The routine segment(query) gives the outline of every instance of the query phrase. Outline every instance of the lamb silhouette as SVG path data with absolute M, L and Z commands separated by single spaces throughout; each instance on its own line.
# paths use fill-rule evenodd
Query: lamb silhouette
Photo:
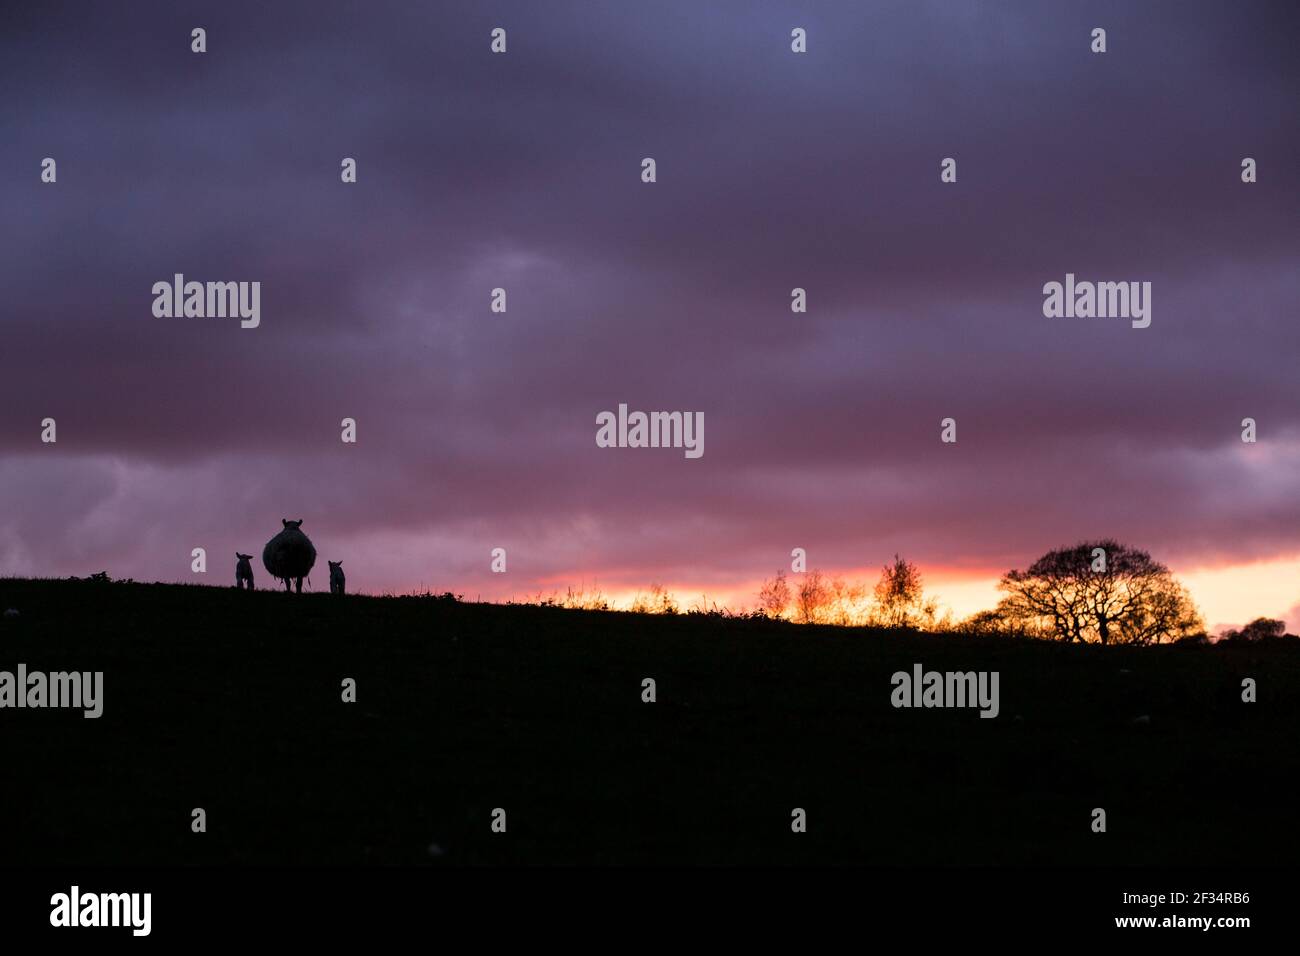
M 246 586 L 250 590 L 255 589 L 251 560 L 252 556 L 236 552 L 237 560 L 235 580 L 237 589 L 242 589 Z
M 330 571 L 330 590 L 331 594 L 337 594 L 341 595 L 345 593 L 345 575 L 342 568 L 342 562 L 327 561 Z
M 291 521 L 282 518 L 283 529 L 266 544 L 262 555 L 264 566 L 271 575 L 284 581 L 286 590 L 290 590 L 290 578 L 295 580 L 297 593 L 301 593 L 302 581 L 315 564 L 316 551 L 310 540 L 300 529 L 303 520 Z

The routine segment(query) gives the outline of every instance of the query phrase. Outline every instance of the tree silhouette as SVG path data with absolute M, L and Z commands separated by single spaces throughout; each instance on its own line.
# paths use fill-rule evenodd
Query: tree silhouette
M 932 624 L 937 610 L 937 602 L 924 596 L 921 574 L 915 565 L 895 554 L 892 564 L 885 565 L 874 590 L 878 623 L 887 627 L 924 627 Z
M 1286 626 L 1282 620 L 1261 617 L 1252 621 L 1240 629 L 1232 629 L 1223 633 L 1221 640 L 1252 642 L 1269 638 L 1275 638 L 1284 636 Z
M 805 573 L 797 587 L 795 596 L 797 620 L 803 623 L 821 623 L 825 609 L 831 598 L 831 590 L 821 572 L 817 568 Z
M 774 579 L 764 582 L 759 593 L 759 607 L 765 615 L 774 618 L 782 617 L 790 601 L 791 595 L 789 586 L 786 580 L 784 570 L 779 570 Z
M 1013 627 L 1029 632 L 1041 629 L 1063 641 L 1138 644 L 1167 642 L 1205 630 L 1188 593 L 1163 564 L 1153 560 L 1147 552 L 1106 539 L 1048 552 L 1025 571 L 1013 570 L 1002 577 L 998 587 L 1005 595 L 996 612 Z

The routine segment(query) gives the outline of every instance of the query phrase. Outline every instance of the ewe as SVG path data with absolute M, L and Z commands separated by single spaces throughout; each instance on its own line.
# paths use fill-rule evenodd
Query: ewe
M 236 588 L 243 589 L 246 585 L 249 590 L 255 589 L 254 584 L 253 574 L 251 566 L 251 555 L 244 554 L 237 552 L 236 577 Z
M 332 594 L 337 594 L 341 595 L 345 593 L 345 577 L 342 567 L 342 562 L 327 561 L 330 571 L 330 590 Z
M 302 580 L 314 566 L 316 551 L 310 540 L 300 529 L 303 520 L 291 521 L 282 518 L 283 529 L 268 542 L 263 551 L 263 562 L 267 570 L 272 576 L 284 580 L 286 591 L 290 590 L 290 579 L 296 579 L 296 592 L 301 593 Z

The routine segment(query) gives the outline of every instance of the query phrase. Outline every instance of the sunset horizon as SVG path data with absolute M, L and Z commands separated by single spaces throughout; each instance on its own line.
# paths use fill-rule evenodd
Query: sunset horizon
M 798 585 L 798 574 L 778 567 L 768 574 L 731 581 L 720 575 L 703 584 L 684 582 L 667 573 L 601 575 L 595 572 L 561 572 L 519 583 L 520 574 L 508 588 L 491 572 L 456 580 L 432 574 L 386 584 L 357 584 L 352 593 L 379 597 L 453 593 L 468 601 L 494 603 L 536 603 L 543 601 L 577 604 L 605 603 L 611 611 L 647 610 L 634 605 L 649 598 L 651 587 L 662 587 L 673 599 L 678 612 L 718 610 L 740 614 L 757 611 L 759 588 L 778 571 L 785 571 L 792 585 Z M 1300 601 L 1295 600 L 1295 582 L 1300 579 L 1300 555 L 1211 567 L 1170 568 L 1174 576 L 1186 585 L 1212 639 L 1261 617 L 1281 620 L 1290 634 L 1300 631 Z M 996 573 L 919 566 L 927 595 L 938 600 L 940 619 L 954 625 L 977 613 L 994 609 L 1002 595 L 997 583 L 1008 568 Z M 809 567 L 829 577 L 872 587 L 880 576 L 882 567 L 862 566 L 844 568 Z M 136 578 L 129 568 L 111 572 L 111 577 L 161 583 L 227 586 L 229 582 L 198 580 L 190 573 L 162 579 Z M 320 584 L 305 586 L 305 590 L 323 590 L 328 575 L 322 575 Z M 259 574 L 264 587 L 276 585 Z M 39 572 L 18 576 L 49 577 Z
M 29 231 L 5 256 L 7 401 L 0 405 L 0 488 L 23 508 L 0 517 L 0 574 L 225 583 L 235 553 L 259 550 L 284 517 L 294 518 L 365 593 L 432 588 L 505 599 L 594 580 L 623 595 L 657 583 L 739 607 L 801 547 L 812 569 L 873 580 L 895 552 L 914 562 L 958 617 L 988 607 L 998 575 L 1081 539 L 1110 534 L 1186 577 L 1210 628 L 1273 615 L 1297 630 L 1300 584 L 1280 580 L 1300 559 L 1300 405 L 1292 359 L 1300 352 L 1297 181 L 1294 129 L 1276 121 L 1261 71 L 1291 69 L 1282 34 L 1262 29 L 1208 44 L 1226 13 L 1198 4 L 1176 19 L 1110 10 L 1125 47 L 1100 56 L 1075 41 L 1092 27 L 1065 3 L 977 18 L 846 7 L 808 17 L 816 55 L 791 53 L 781 15 L 699 17 L 692 42 L 652 14 L 597 6 L 574 43 L 565 18 L 520 5 L 517 29 L 531 41 L 503 56 L 435 41 L 441 67 L 424 81 L 424 35 L 339 9 L 290 28 L 303 49 L 349 35 L 342 69 L 308 82 L 290 60 L 264 58 L 263 38 L 289 26 L 275 9 L 214 14 L 219 56 L 168 47 L 174 19 L 127 11 L 51 39 L 42 62 L 96 64 L 120 86 L 56 67 L 38 94 L 51 104 L 96 103 L 95 113 L 51 110 L 42 122 L 11 119 L 8 156 L 56 159 L 57 181 L 11 176 L 0 188 Z M 1059 136 L 1058 116 L 1103 110 L 1110 120 L 1079 140 Z M 427 122 L 396 124 L 398 104 L 430 103 Z M 1207 123 L 1206 102 L 1215 102 L 1213 143 L 1184 138 Z M 82 235 L 64 258 L 46 254 L 71 229 Z M 575 90 L 570 75 L 605 76 L 604 89 Z M 860 44 L 888 24 L 889 45 Z
M 682 939 L 749 926 L 770 949 L 776 915 L 790 917 L 800 946 L 868 931 L 944 949 L 933 933 L 954 928 L 964 948 L 1174 928 L 1247 942 L 1252 930 L 1287 926 L 1281 881 L 1300 855 L 1294 800 L 1300 656 L 1300 3 L 1290 0 L 198 0 L 45 0 L 0 11 L 0 587 L 0 803 L 3 924 L 61 937 L 293 943 L 493 938 L 505 926 L 537 946 L 615 915 L 599 946 L 689 914 Z

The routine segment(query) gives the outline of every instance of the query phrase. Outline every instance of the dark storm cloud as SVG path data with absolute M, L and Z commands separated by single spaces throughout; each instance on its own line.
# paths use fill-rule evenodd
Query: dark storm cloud
M 1115 533 L 1171 559 L 1222 561 L 1300 552 L 1295 470 L 1300 424 L 1297 397 L 1297 14 L 1291 4 L 550 3 L 49 5 L 7 12 L 0 47 L 3 238 L 2 569 L 64 574 L 106 563 L 138 576 L 185 577 L 190 543 L 247 550 L 283 516 L 302 517 L 358 554 L 357 582 L 376 589 L 481 574 L 487 549 L 510 538 L 525 577 L 589 568 L 725 577 L 774 568 L 794 543 L 811 543 L 821 564 L 871 564 L 896 549 L 947 566 L 1002 567 L 1087 534 Z M 618 404 L 705 412 L 706 456 L 596 449 L 594 415 Z M 1070 271 L 1086 278 L 1153 282 L 1153 324 L 1043 318 L 1041 285 Z M 262 327 L 243 331 L 234 320 L 153 318 L 150 286 L 178 271 L 193 279 L 261 281 Z M 1244 416 L 1260 421 L 1261 446 L 1236 440 Z M 489 30 L 508 28 L 510 53 L 488 54 Z M 788 52 L 793 25 L 809 29 L 809 55 Z M 58 158 L 59 184 L 38 183 L 41 157 Z M 789 313 L 791 287 L 808 288 L 810 314 Z M 958 445 L 939 445 L 938 421 L 958 419 Z M 1110 52 L 1088 53 L 1091 27 L 1108 28 Z M 958 184 L 937 182 L 941 157 L 958 158 Z M 508 288 L 509 313 L 488 313 L 488 291 Z M 40 446 L 38 423 L 58 419 L 59 445 Z M 359 183 L 338 182 L 341 157 L 358 158 Z M 358 446 L 338 442 L 343 416 L 359 421 Z M 1239 161 L 1258 158 L 1260 183 L 1240 184 Z M 641 157 L 657 158 L 659 183 L 639 183 Z M 207 28 L 209 53 L 189 53 L 189 30 Z

